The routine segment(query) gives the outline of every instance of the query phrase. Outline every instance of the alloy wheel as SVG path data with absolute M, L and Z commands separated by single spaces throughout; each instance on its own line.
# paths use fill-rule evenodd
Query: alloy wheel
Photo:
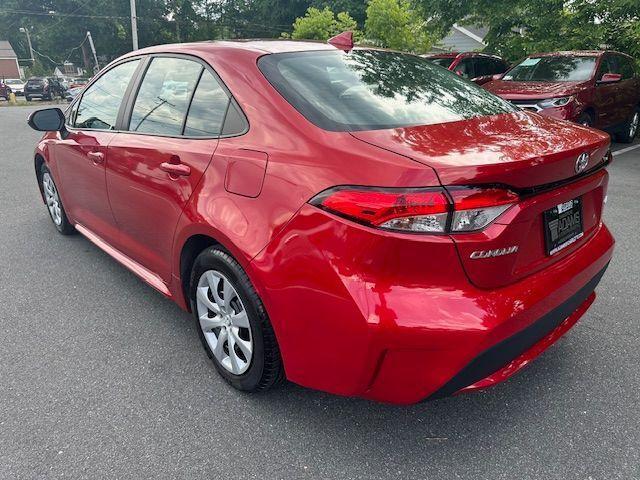
M 45 172 L 42 178 L 42 182 L 46 203 L 52 219 L 56 226 L 60 226 L 62 223 L 62 211 L 59 196 L 54 182 L 49 173 Z
M 247 312 L 236 290 L 227 277 L 215 270 L 208 270 L 201 275 L 196 291 L 196 304 L 199 323 L 208 345 L 215 358 L 226 370 L 235 375 L 241 375 L 248 369 L 251 363 L 254 345 Z

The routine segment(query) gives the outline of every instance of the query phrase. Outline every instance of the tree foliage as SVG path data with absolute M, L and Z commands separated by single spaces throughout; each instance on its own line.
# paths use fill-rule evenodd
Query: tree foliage
M 479 23 L 489 28 L 487 50 L 513 60 L 533 52 L 572 49 L 613 48 L 640 57 L 640 0 L 137 0 L 139 47 L 157 44 L 224 38 L 274 38 L 285 32 L 296 38 L 325 39 L 344 30 L 361 30 L 366 41 L 382 46 L 417 52 L 425 51 L 433 41 L 446 35 L 455 22 L 462 25 Z M 68 60 L 80 65 L 93 65 L 87 43 L 82 44 L 87 31 L 91 32 L 101 64 L 131 50 L 131 31 L 128 0 L 0 0 L 0 39 L 8 39 L 21 59 L 29 58 L 26 35 L 18 30 L 22 27 L 29 29 L 37 61 L 34 71 L 51 72 L 54 66 Z
M 467 24 L 481 24 L 490 29 L 485 41 L 489 44 L 486 50 L 500 54 L 511 60 L 536 52 L 577 49 L 587 49 L 614 48 L 636 56 L 640 55 L 640 1 L 635 0 L 447 0 L 415 0 L 422 10 L 429 13 L 430 24 L 442 37 L 454 23 Z
M 325 7 L 321 10 L 314 7 L 309 7 L 304 17 L 297 18 L 293 24 L 293 31 L 290 38 L 299 39 L 326 40 L 342 32 L 348 30 L 354 32 L 354 36 L 357 37 L 361 34 L 357 29 L 357 23 L 347 12 L 340 12 L 336 15 L 329 7 Z
M 426 22 L 411 6 L 408 0 L 370 0 L 366 12 L 365 31 L 366 39 L 380 46 L 400 50 L 422 53 L 429 49 L 433 40 L 432 36 L 426 27 Z

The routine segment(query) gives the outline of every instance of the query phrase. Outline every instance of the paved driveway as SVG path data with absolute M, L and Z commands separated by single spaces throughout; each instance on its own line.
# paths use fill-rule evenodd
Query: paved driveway
M 618 240 L 617 252 L 599 290 L 595 305 L 577 326 L 533 364 L 506 383 L 485 392 L 408 407 L 397 407 L 322 394 L 289 384 L 264 396 L 247 396 L 232 390 L 218 377 L 201 348 L 191 318 L 80 236 L 62 237 L 56 233 L 37 194 L 31 157 L 38 135 L 24 124 L 29 108 L 0 108 L 0 314 L 0 479 L 29 478 L 70 478 L 353 479 L 399 478 L 404 479 L 640 479 L 640 239 L 640 148 L 618 155 L 612 168 L 606 219 Z

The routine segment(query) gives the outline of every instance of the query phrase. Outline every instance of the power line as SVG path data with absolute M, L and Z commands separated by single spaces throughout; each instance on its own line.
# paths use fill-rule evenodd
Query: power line
M 88 18 L 111 19 L 125 19 L 130 17 L 125 16 L 109 15 L 98 15 L 80 14 L 74 13 L 88 4 L 90 0 L 83 4 L 78 7 L 74 12 L 70 13 L 64 13 L 52 11 L 50 12 L 40 12 L 25 10 L 0 10 L 0 13 L 5 14 L 10 14 L 33 15 L 37 16 L 58 17 L 67 17 Z

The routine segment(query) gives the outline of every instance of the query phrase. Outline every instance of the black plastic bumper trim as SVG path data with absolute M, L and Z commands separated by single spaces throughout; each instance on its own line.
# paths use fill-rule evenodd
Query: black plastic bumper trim
M 491 375 L 525 352 L 555 329 L 581 305 L 596 288 L 608 266 L 608 264 L 575 294 L 566 301 L 540 318 L 534 323 L 512 336 L 505 339 L 481 353 L 476 357 L 442 387 L 427 398 L 428 401 L 449 396 L 461 389 L 473 384 Z

